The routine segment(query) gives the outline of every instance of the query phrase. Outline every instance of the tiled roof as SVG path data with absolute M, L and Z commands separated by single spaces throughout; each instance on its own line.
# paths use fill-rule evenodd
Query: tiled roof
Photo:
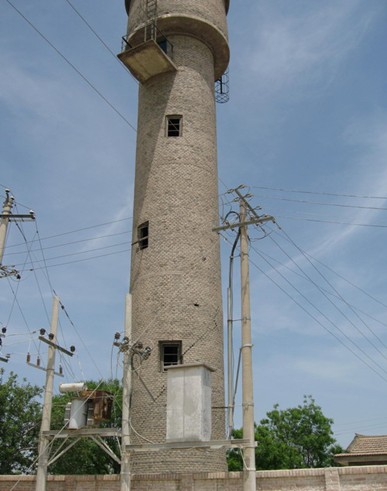
M 354 438 L 348 447 L 346 451 L 347 454 L 356 454 L 360 455 L 375 454 L 387 454 L 387 435 L 369 436 L 356 434 Z

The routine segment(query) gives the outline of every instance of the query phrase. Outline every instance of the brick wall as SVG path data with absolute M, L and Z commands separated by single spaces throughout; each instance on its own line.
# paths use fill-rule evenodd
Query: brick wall
M 219 221 L 215 102 L 214 98 L 215 52 L 210 47 L 212 36 L 220 36 L 216 27 L 212 25 L 212 19 L 221 18 L 225 30 L 226 18 L 223 0 L 164 0 L 158 2 L 158 12 L 176 21 L 168 32 L 163 29 L 173 47 L 173 62 L 179 70 L 171 73 L 163 73 L 153 77 L 139 87 L 139 97 L 133 230 L 133 239 L 137 238 L 137 228 L 147 221 L 149 225 L 149 245 L 142 249 L 134 243 L 132 251 L 130 291 L 132 295 L 132 338 L 153 349 L 151 356 L 141 364 L 135 357 L 133 364 L 131 407 L 131 442 L 136 445 L 146 442 L 163 443 L 166 437 L 166 396 L 167 374 L 162 368 L 160 343 L 181 342 L 182 352 L 181 362 L 185 364 L 207 363 L 215 370 L 212 376 L 212 440 L 225 438 L 224 430 L 223 331 L 220 269 L 219 237 L 212 229 Z M 131 459 L 132 471 L 137 474 L 153 471 L 157 473 L 226 471 L 225 451 L 189 450 L 170 450 L 168 451 L 135 453 Z M 129 30 L 141 29 L 143 1 L 132 0 Z M 181 117 L 181 132 L 179 137 L 167 137 L 167 117 Z M 188 35 L 185 20 L 190 26 L 204 23 L 206 30 L 200 39 Z M 206 21 L 198 22 L 193 16 L 192 7 L 201 10 Z M 211 37 L 207 44 L 207 35 Z
M 257 472 L 257 491 L 387 491 L 387 466 L 372 466 L 295 470 L 271 471 L 263 471 Z M 227 473 L 168 474 L 159 475 L 155 474 L 133 476 L 130 491 L 243 491 L 243 485 L 240 472 Z M 108 475 L 104 476 L 49 476 L 47 491 L 120 491 L 120 481 L 118 475 Z M 35 491 L 35 476 L 0 476 L 0 491 Z

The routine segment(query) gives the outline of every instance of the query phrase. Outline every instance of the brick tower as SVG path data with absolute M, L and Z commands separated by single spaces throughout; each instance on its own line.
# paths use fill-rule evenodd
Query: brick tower
M 133 358 L 131 413 L 131 442 L 136 445 L 149 442 L 164 443 L 166 436 L 166 403 L 167 367 L 171 365 L 206 363 L 216 370 L 212 374 L 212 439 L 224 439 L 223 336 L 219 246 L 218 235 L 211 230 L 218 222 L 217 157 L 214 83 L 226 70 L 229 59 L 226 19 L 229 0 L 126 0 L 128 23 L 125 51 L 118 56 L 139 81 L 138 123 L 130 290 L 132 295 L 133 315 L 132 339 L 152 348 L 151 357 L 141 362 Z M 133 473 L 151 472 L 225 471 L 225 451 L 202 450 L 176 450 L 133 454 L 131 460 Z

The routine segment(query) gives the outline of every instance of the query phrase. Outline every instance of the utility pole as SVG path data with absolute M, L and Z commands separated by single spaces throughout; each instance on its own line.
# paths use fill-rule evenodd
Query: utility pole
M 229 229 L 239 228 L 240 232 L 241 280 L 241 307 L 242 329 L 242 344 L 241 348 L 242 358 L 242 397 L 243 419 L 243 438 L 248 441 L 243 445 L 244 474 L 243 477 L 243 491 L 256 491 L 255 438 L 254 415 L 253 374 L 252 361 L 252 348 L 250 298 L 249 273 L 248 230 L 248 225 L 263 223 L 267 221 L 274 221 L 274 217 L 267 215 L 259 216 L 246 200 L 246 197 L 241 194 L 239 190 L 241 187 L 231 190 L 237 194 L 240 207 L 239 222 L 228 224 L 212 229 L 218 231 Z M 247 217 L 247 208 L 254 218 Z M 229 411 L 233 408 L 229 407 Z
M 249 269 L 248 240 L 247 225 L 245 225 L 246 217 L 246 210 L 245 201 L 242 197 L 240 200 L 240 220 L 241 224 L 240 228 L 241 282 L 241 302 L 242 324 L 242 387 L 243 429 L 243 437 L 248 440 L 248 444 L 244 447 L 244 459 L 245 465 L 243 478 L 245 491 L 256 491 L 255 441 L 254 412 L 253 378 L 252 357 L 251 321 L 250 302 Z
M 127 446 L 130 445 L 130 433 L 129 424 L 130 410 L 132 367 L 131 366 L 131 354 L 129 349 L 124 351 L 123 372 L 123 385 L 122 408 L 121 460 L 121 491 L 130 491 L 131 486 L 130 465 L 130 455 Z M 128 341 L 128 346 L 131 341 L 132 321 L 132 313 L 131 294 L 126 294 L 125 313 L 125 337 Z
M 12 214 L 12 209 L 14 201 L 14 197 L 10 194 L 10 190 L 6 188 L 6 198 L 3 203 L 3 207 L 2 212 L 0 215 L 0 277 L 14 276 L 19 277 L 19 273 L 14 268 L 10 268 L 3 265 L 3 258 L 5 247 L 8 227 L 9 221 L 16 221 L 35 220 L 34 212 L 32 210 L 27 214 Z
M 46 378 L 44 400 L 39 442 L 39 449 L 38 464 L 36 480 L 36 491 L 46 491 L 46 484 L 48 460 L 48 440 L 44 432 L 50 431 L 53 389 L 55 362 L 55 353 L 56 349 L 54 345 L 49 344 L 48 349 L 48 357 L 46 371 Z M 53 341 L 56 339 L 59 311 L 59 297 L 53 296 L 52 314 L 50 332 L 50 337 Z

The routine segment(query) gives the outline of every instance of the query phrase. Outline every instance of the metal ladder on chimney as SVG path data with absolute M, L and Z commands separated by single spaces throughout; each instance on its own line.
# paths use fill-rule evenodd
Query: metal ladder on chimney
M 145 6 L 144 4 L 144 8 L 146 15 L 146 23 L 144 33 L 144 40 L 145 42 L 151 39 L 156 41 L 157 35 L 157 0 L 144 0 Z

